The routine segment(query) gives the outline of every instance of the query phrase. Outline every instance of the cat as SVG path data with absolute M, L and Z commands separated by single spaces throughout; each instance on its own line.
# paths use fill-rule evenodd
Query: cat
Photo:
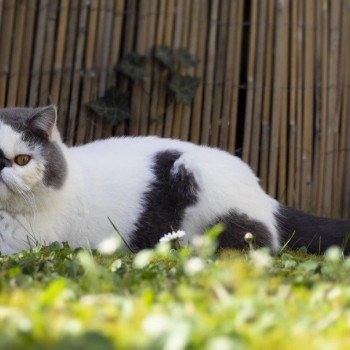
M 10 108 L 0 109 L 0 254 L 6 255 L 23 251 L 38 244 L 43 245 L 56 241 L 69 243 L 70 247 L 82 247 L 95 248 L 105 239 L 116 235 L 112 221 L 134 252 L 155 246 L 161 237 L 171 231 L 184 230 L 190 239 L 217 223 L 223 223 L 224 229 L 218 240 L 219 247 L 246 248 L 245 235 L 249 231 L 254 235 L 256 245 L 269 247 L 274 253 L 287 243 L 291 249 L 306 246 L 310 253 L 324 252 L 331 245 L 342 245 L 350 228 L 350 221 L 327 219 L 308 215 L 279 203 L 264 192 L 250 167 L 239 158 L 221 150 L 177 140 L 154 137 L 123 137 L 97 141 L 84 145 L 70 148 L 63 144 L 57 125 L 57 108 L 52 105 L 38 108 Z

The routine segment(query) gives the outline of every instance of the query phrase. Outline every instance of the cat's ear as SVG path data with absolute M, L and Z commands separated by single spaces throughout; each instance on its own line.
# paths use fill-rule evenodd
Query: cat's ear
M 29 121 L 28 126 L 30 129 L 48 139 L 50 139 L 54 128 L 56 124 L 57 116 L 57 108 L 54 104 L 43 108 L 38 108 L 35 114 Z

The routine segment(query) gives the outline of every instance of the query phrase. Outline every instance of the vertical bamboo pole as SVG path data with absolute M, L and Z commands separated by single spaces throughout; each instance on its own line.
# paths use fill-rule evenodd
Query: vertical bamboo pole
M 49 103 L 49 99 L 50 81 L 52 73 L 52 64 L 54 51 L 55 37 L 55 33 L 57 17 L 58 0 L 53 0 L 49 2 L 48 15 L 45 42 L 42 66 L 39 95 L 39 105 L 44 105 Z
M 245 162 L 250 162 L 251 145 L 252 129 L 253 105 L 254 92 L 255 76 L 256 54 L 257 28 L 257 23 L 258 7 L 259 3 L 258 0 L 252 0 L 251 5 L 250 29 L 248 62 L 247 81 L 247 93 L 246 97 L 245 118 L 244 128 L 243 151 L 242 157 Z
M 33 41 L 34 33 L 35 18 L 36 8 L 36 0 L 28 0 L 26 4 L 25 36 L 23 35 L 20 72 L 19 76 L 19 80 L 17 92 L 17 106 L 23 106 L 27 105 L 27 98 L 29 93 L 28 89 L 30 73 Z
M 236 147 L 236 131 L 237 121 L 238 101 L 238 97 L 240 85 L 240 74 L 241 60 L 243 23 L 244 11 L 244 0 L 238 0 L 237 9 L 237 20 L 236 27 L 235 46 L 235 50 L 236 56 L 233 69 L 233 85 L 230 117 L 229 128 L 228 151 L 234 154 Z
M 114 18 L 112 34 L 111 39 L 111 49 L 109 59 L 109 66 L 107 82 L 108 86 L 111 86 L 115 84 L 115 66 L 119 59 L 121 50 L 122 36 L 122 29 L 124 16 L 125 4 L 125 0 L 114 0 L 115 4 L 114 11 Z
M 140 54 L 145 55 L 147 48 L 147 31 L 148 33 L 147 23 L 148 4 L 146 0 L 139 0 L 139 9 L 137 25 L 137 32 L 136 51 Z M 130 123 L 130 131 L 131 135 L 139 135 L 140 126 L 142 115 L 144 111 L 142 111 L 142 106 L 143 84 L 138 84 L 133 86 L 132 92 L 132 96 L 131 113 L 132 117 Z
M 290 66 L 290 85 L 289 114 L 289 133 L 288 178 L 288 200 L 287 202 L 289 206 L 294 206 L 295 202 L 295 193 L 296 149 L 296 126 L 297 104 L 297 97 L 298 57 L 298 37 L 297 39 L 298 31 L 298 1 L 294 1 L 292 0 L 290 4 L 291 6 L 291 43 Z
M 193 1 L 184 1 L 180 0 L 179 5 L 179 13 L 177 13 L 177 21 L 176 19 L 178 25 L 175 29 L 174 40 L 174 48 L 187 47 L 187 40 L 189 19 L 191 3 Z M 176 139 L 180 139 L 180 133 L 182 118 L 182 112 L 186 107 L 175 102 L 174 109 L 174 118 L 171 136 Z M 182 67 L 180 67 L 180 73 L 183 73 Z
M 200 18 L 200 8 L 203 4 L 198 0 L 192 0 L 192 11 L 190 17 L 188 18 L 189 26 L 188 41 L 187 45 L 188 49 L 191 53 L 197 57 L 197 49 L 199 36 Z M 190 106 L 184 106 L 182 115 L 181 132 L 180 137 L 184 140 L 188 140 L 190 136 L 191 117 L 193 117 L 191 114 L 192 110 Z M 187 74 L 191 75 L 195 75 L 195 68 L 190 68 Z M 196 95 L 200 93 L 197 89 Z
M 89 0 L 82 0 L 80 9 L 79 14 L 79 25 L 77 34 L 76 45 L 76 49 L 72 82 L 70 105 L 67 123 L 67 131 L 66 135 L 67 143 L 73 145 L 76 132 L 78 112 L 79 108 L 80 96 L 81 83 L 82 81 L 81 77 L 81 73 L 83 66 L 83 61 L 84 49 L 87 33 L 87 15 L 89 3 Z
M 140 127 L 139 131 L 141 135 L 146 135 L 148 131 L 149 124 L 150 110 L 150 97 L 152 85 L 152 75 L 153 58 L 151 54 L 153 48 L 155 43 L 155 33 L 157 14 L 158 0 L 148 0 L 149 11 L 147 17 L 147 33 L 146 50 L 145 52 L 148 58 L 146 65 L 146 72 L 147 78 L 143 85 L 142 101 L 141 112 L 141 116 Z
M 251 151 L 250 154 L 250 164 L 254 172 L 257 173 L 258 167 L 260 148 L 260 138 L 262 118 L 262 108 L 263 88 L 265 57 L 264 53 L 265 49 L 265 44 L 267 20 L 267 14 L 268 0 L 263 0 L 259 2 L 259 9 L 257 29 L 257 45 L 256 52 L 255 83 L 254 92 L 253 90 L 254 97 L 252 115 L 252 136 L 250 142 Z
M 326 148 L 325 171 L 324 206 L 323 214 L 330 216 L 332 212 L 333 184 L 334 166 L 335 162 L 334 145 L 334 132 L 336 125 L 335 118 L 336 120 L 336 96 L 337 72 L 338 58 L 339 36 L 338 31 L 332 28 L 336 28 L 339 20 L 340 12 L 339 2 L 331 2 L 330 21 L 330 33 L 328 50 L 329 60 L 328 72 L 329 76 L 329 87 L 327 95 L 328 101 L 328 110 L 327 137 Z
M 165 122 L 167 119 L 166 115 L 167 115 L 166 105 L 167 101 L 166 90 L 166 83 L 169 76 L 168 72 L 163 71 L 165 72 L 161 72 L 159 79 L 159 85 L 157 111 L 156 115 L 159 119 L 157 124 L 156 133 L 157 135 L 161 135 L 166 131 L 162 129 L 165 128 Z M 164 45 L 170 47 L 173 41 L 174 24 L 175 0 L 166 0 L 166 14 L 165 21 L 166 25 L 164 29 Z M 167 125 L 167 131 L 166 135 L 170 136 L 171 132 L 171 125 L 169 122 Z
M 173 40 L 172 47 L 177 50 L 181 45 L 183 24 L 184 0 L 177 0 L 175 8 L 175 12 L 176 12 L 174 20 L 175 21 L 174 25 Z M 176 107 L 172 104 L 169 103 L 169 105 L 166 110 L 164 136 L 169 137 L 174 136 L 173 129 L 175 109 Z M 178 110 L 181 107 L 177 106 Z
M 158 107 L 159 93 L 161 78 L 161 70 L 157 69 L 155 73 L 156 76 L 153 82 L 152 87 L 150 104 L 149 127 L 148 134 L 152 135 L 157 134 L 158 124 L 162 123 L 163 116 L 158 115 Z M 164 39 L 165 24 L 166 14 L 166 0 L 159 0 L 159 6 L 156 30 L 155 37 L 155 46 L 157 47 L 164 44 Z M 162 85 L 161 88 L 165 88 Z
M 3 4 L 3 9 L 1 25 L 0 42 L 1 42 L 0 59 L 0 108 L 5 106 L 5 102 L 7 89 L 7 83 L 9 71 L 10 58 L 11 48 L 12 40 L 11 42 L 12 36 L 8 34 L 13 32 L 12 31 L 14 21 L 15 9 L 16 3 L 11 0 L 5 0 Z
M 261 142 L 261 151 L 259 167 L 259 173 L 263 188 L 267 191 L 269 174 L 268 173 L 269 159 L 269 145 L 271 124 L 270 126 L 271 112 L 272 87 L 273 65 L 274 34 L 275 20 L 275 13 L 274 8 L 275 4 L 275 0 L 268 0 L 267 19 L 266 48 L 265 55 L 266 55 L 265 62 L 265 75 L 263 85 L 263 96 L 262 119 Z
M 211 4 L 209 23 L 209 31 L 207 54 L 207 60 L 206 73 L 204 82 L 205 86 L 204 96 L 204 100 L 202 116 L 201 144 L 209 144 L 210 133 L 211 123 L 211 116 L 212 98 L 214 79 L 214 73 L 216 61 L 216 45 L 217 27 L 219 4 L 219 0 L 213 0 Z
M 138 2 L 135 0 L 128 0 L 125 4 L 125 26 L 123 30 L 124 34 L 123 33 L 122 56 L 124 56 L 133 50 L 134 48 L 136 37 L 136 28 L 137 10 L 137 6 Z M 116 128 L 116 135 L 124 135 L 125 131 L 131 133 L 130 131 L 133 118 L 131 115 L 131 121 L 127 122 L 120 123 Z M 128 87 L 128 81 L 125 77 L 121 77 L 119 73 L 117 82 L 123 91 L 127 91 Z
M 75 143 L 80 144 L 86 140 L 87 134 L 89 127 L 87 119 L 90 115 L 86 107 L 85 108 L 86 103 L 90 102 L 90 93 L 92 84 L 95 80 L 94 59 L 95 46 L 97 26 L 97 21 L 99 0 L 92 0 L 90 6 L 88 25 L 87 37 L 87 41 L 85 47 L 84 63 L 85 65 L 85 72 L 83 80 L 81 96 L 81 106 L 78 123 L 76 138 Z
M 332 30 L 330 43 L 334 50 L 331 54 L 331 60 L 334 52 L 334 66 L 330 67 L 331 71 L 330 78 L 331 85 L 330 94 L 332 94 L 330 105 L 332 109 L 333 125 L 333 143 L 332 147 L 333 157 L 332 191 L 332 200 L 331 204 L 332 210 L 331 212 L 333 216 L 339 216 L 340 212 L 340 199 L 337 195 L 337 184 L 341 181 L 341 177 L 338 171 L 339 144 L 340 114 L 341 82 L 341 76 L 339 75 L 340 71 L 343 67 L 340 66 L 340 51 L 342 48 L 341 38 L 342 20 L 342 9 L 341 2 L 340 1 L 331 3 L 332 13 L 335 15 L 331 17 L 331 26 Z M 349 31 L 348 33 L 345 35 L 349 35 Z
M 198 19 L 199 23 L 198 34 L 198 40 L 197 55 L 199 62 L 195 69 L 195 75 L 201 78 L 201 82 L 193 102 L 192 110 L 191 123 L 191 134 L 190 138 L 193 143 L 199 143 L 200 139 L 201 120 L 202 112 L 203 101 L 204 81 L 203 83 L 204 78 L 206 63 L 206 53 L 208 20 L 208 9 L 209 7 L 208 0 L 201 0 L 199 10 L 199 15 Z
M 302 145 L 303 149 L 302 158 L 302 191 L 301 204 L 303 210 L 310 210 L 311 206 L 311 192 L 312 158 L 313 123 L 313 91 L 314 83 L 313 85 L 314 63 L 313 53 L 314 47 L 314 8 L 312 0 L 305 3 L 305 46 L 304 53 L 305 57 L 304 88 L 303 128 L 303 140 Z
M 219 134 L 221 122 L 222 114 L 222 102 L 224 82 L 225 77 L 224 73 L 227 42 L 228 19 L 229 7 L 229 1 L 221 0 L 221 5 L 219 21 L 220 24 L 218 29 L 217 46 L 217 55 L 215 71 L 215 82 L 213 94 L 212 109 L 212 122 L 210 140 L 210 146 L 218 146 L 219 140 Z
M 60 118 L 58 118 L 58 125 L 59 129 L 63 135 L 66 135 L 66 131 L 68 116 L 70 104 L 72 77 L 75 49 L 78 19 L 78 15 L 80 7 L 79 1 L 71 1 L 69 11 L 69 20 L 67 30 L 66 44 L 65 49 L 63 70 L 62 77 L 60 96 L 59 101 Z
M 63 61 L 65 49 L 66 36 L 66 32 L 68 20 L 69 0 L 60 0 L 59 15 L 59 21 L 58 25 L 56 43 L 54 63 L 50 93 L 50 98 L 52 102 L 57 104 L 59 100 L 59 95 L 60 91 L 62 70 L 63 65 Z
M 298 65 L 297 88 L 297 119 L 296 138 L 297 142 L 296 147 L 297 152 L 296 159 L 296 174 L 295 193 L 296 193 L 295 200 L 295 204 L 297 208 L 301 208 L 301 196 L 302 188 L 301 184 L 302 180 L 302 153 L 303 149 L 302 145 L 303 123 L 303 111 L 304 97 L 303 93 L 304 89 L 304 47 L 305 43 L 304 32 L 305 23 L 304 16 L 304 11 L 303 0 L 299 1 L 298 16 Z
M 282 50 L 284 59 L 284 63 L 282 67 L 281 75 L 281 83 L 282 89 L 281 88 L 280 122 L 279 148 L 278 175 L 278 198 L 282 203 L 286 202 L 287 165 L 287 120 L 288 122 L 287 113 L 288 113 L 287 106 L 287 91 L 288 81 L 289 49 L 288 45 L 289 41 L 289 22 L 288 18 L 289 0 L 286 0 L 286 10 L 285 17 L 283 21 L 283 25 L 284 27 L 282 31 L 283 34 L 282 39 Z
M 17 93 L 19 78 L 21 60 L 22 50 L 22 44 L 23 36 L 25 29 L 25 24 L 26 2 L 17 2 L 16 4 L 15 28 L 13 42 L 13 47 L 12 51 L 9 81 L 7 99 L 6 105 L 10 107 L 15 106 L 17 101 Z
M 221 130 L 220 137 L 220 148 L 227 149 L 228 145 L 228 139 L 230 122 L 229 117 L 230 117 L 231 105 L 232 93 L 234 81 L 234 61 L 237 57 L 238 53 L 234 52 L 235 46 L 236 35 L 237 27 L 236 29 L 238 13 L 237 10 L 238 5 L 238 1 L 229 1 L 228 20 L 228 27 L 227 46 L 225 68 L 225 73 L 223 93 L 222 118 Z
M 272 124 L 270 144 L 269 174 L 268 185 L 268 191 L 271 196 L 275 197 L 277 193 L 277 179 L 279 138 L 280 134 L 280 122 L 281 100 L 282 97 L 281 88 L 283 88 L 283 82 L 282 77 L 285 63 L 283 38 L 285 38 L 284 32 L 289 29 L 286 24 L 287 12 L 287 6 L 288 4 L 286 0 L 278 0 L 276 11 L 276 24 L 275 47 L 275 61 L 273 77 L 273 89 L 272 120 Z
M 340 132 L 339 153 L 338 174 L 339 180 L 335 183 L 336 189 L 336 196 L 335 196 L 338 206 L 336 214 L 344 213 L 344 205 L 348 200 L 347 196 L 344 190 L 346 167 L 347 128 L 349 127 L 349 98 L 348 87 L 350 83 L 350 68 L 348 61 L 350 50 L 350 42 L 349 38 L 350 28 L 350 1 L 343 1 L 341 12 L 342 19 L 341 21 L 342 25 L 341 30 L 341 44 L 340 46 L 341 50 L 340 57 L 341 55 L 339 75 L 341 82 L 341 123 L 340 127 L 341 133 Z

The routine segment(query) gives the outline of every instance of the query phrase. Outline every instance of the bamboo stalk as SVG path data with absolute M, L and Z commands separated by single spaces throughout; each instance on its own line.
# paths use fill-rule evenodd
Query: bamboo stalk
M 160 88 L 165 88 L 164 86 L 160 86 L 161 78 L 161 74 L 162 74 L 161 70 L 158 66 L 156 72 L 155 70 L 155 75 L 157 75 L 154 80 L 152 86 L 151 99 L 150 104 L 149 127 L 148 134 L 152 135 L 157 134 L 158 124 L 161 123 L 163 118 L 158 114 L 158 110 L 159 92 Z M 166 0 L 159 0 L 159 7 L 156 30 L 155 39 L 155 46 L 157 47 L 164 44 L 164 35 L 165 28 L 166 10 Z
M 200 6 L 202 6 L 198 0 L 192 0 L 192 6 L 190 15 L 188 19 L 189 24 L 189 31 L 187 34 L 187 41 L 186 45 L 188 49 L 193 55 L 197 57 L 197 50 L 199 29 L 200 13 Z M 192 106 L 183 106 L 181 127 L 180 134 L 180 138 L 183 140 L 189 140 L 190 135 L 191 115 L 193 103 L 192 102 Z M 193 76 L 195 73 L 195 68 L 190 68 L 186 74 Z M 196 90 L 196 95 L 198 92 Z
M 175 6 L 176 12 L 175 21 L 174 26 L 173 39 L 172 48 L 178 49 L 181 45 L 183 24 L 184 0 L 177 0 L 176 7 Z M 173 129 L 177 130 L 179 128 L 173 126 L 174 122 L 174 116 L 176 107 L 178 109 L 177 116 L 179 115 L 179 109 L 182 107 L 178 106 L 177 107 L 172 103 L 168 105 L 166 111 L 164 137 L 174 137 Z
M 329 86 L 331 87 L 328 91 L 327 95 L 328 101 L 328 114 L 327 135 L 325 167 L 325 178 L 324 201 L 324 214 L 329 216 L 332 212 L 333 186 L 333 180 L 335 159 L 334 148 L 334 132 L 336 125 L 336 92 L 335 87 L 337 83 L 337 70 L 336 72 L 338 61 L 339 34 L 335 29 L 338 23 L 340 14 L 340 10 L 338 2 L 333 2 L 330 13 L 330 32 L 328 52 L 329 58 L 328 75 L 329 73 Z
M 256 63 L 255 72 L 255 80 L 254 97 L 252 115 L 252 136 L 250 142 L 251 151 L 250 154 L 250 164 L 254 172 L 258 173 L 259 152 L 260 138 L 262 119 L 261 121 L 262 115 L 263 86 L 264 76 L 264 50 L 266 33 L 267 11 L 268 4 L 267 0 L 263 0 L 259 2 L 259 9 L 257 31 Z
M 122 55 L 124 56 L 133 50 L 136 38 L 135 32 L 137 34 L 136 30 L 137 8 L 137 4 L 136 0 L 129 0 L 125 3 L 126 7 L 125 26 L 124 31 L 125 31 L 122 49 Z M 119 124 L 116 129 L 116 135 L 123 135 L 126 131 L 130 133 L 131 126 L 133 117 L 131 115 L 131 120 L 127 123 L 124 122 Z M 119 86 L 123 91 L 127 91 L 128 87 L 128 80 L 124 77 L 120 77 L 119 73 Z
M 285 17 L 283 18 L 282 39 L 283 46 L 282 51 L 284 60 L 282 68 L 282 72 L 281 83 L 282 87 L 281 91 L 280 120 L 279 151 L 278 178 L 278 200 L 283 203 L 287 202 L 286 201 L 286 194 L 287 190 L 286 185 L 287 171 L 287 125 L 288 121 L 287 114 L 287 94 L 289 54 L 289 49 L 288 45 L 289 39 L 288 33 L 289 29 L 289 22 L 288 18 L 289 0 L 287 0 L 285 6 L 286 6 Z
M 338 171 L 340 152 L 339 154 L 340 120 L 341 81 L 343 78 L 344 71 L 341 77 L 339 74 L 342 67 L 345 71 L 345 67 L 339 65 L 341 57 L 340 53 L 344 46 L 341 41 L 342 25 L 342 7 L 340 2 L 333 2 L 332 7 L 332 12 L 335 18 L 333 22 L 331 18 L 331 45 L 335 46 L 334 50 L 336 63 L 334 69 L 334 81 L 331 81 L 331 90 L 333 90 L 334 96 L 334 114 L 332 114 L 334 126 L 333 133 L 333 150 L 334 158 L 332 183 L 333 193 L 331 205 L 332 207 L 332 216 L 340 216 L 340 199 L 337 190 L 338 184 L 341 184 L 341 176 Z M 345 35 L 348 36 L 349 32 Z
M 220 19 L 220 25 L 218 29 L 217 48 L 217 56 L 215 74 L 215 82 L 213 95 L 212 118 L 212 122 L 210 142 L 211 146 L 218 146 L 219 140 L 219 134 L 221 122 L 222 114 L 221 116 L 222 105 L 222 101 L 224 82 L 225 77 L 224 74 L 227 40 L 228 21 L 229 5 L 229 1 L 225 0 L 221 0 Z
M 13 25 L 14 21 L 15 7 L 16 3 L 10 0 L 5 0 L 3 5 L 3 9 L 1 25 L 0 42 L 1 42 L 0 59 L 0 107 L 4 107 L 5 105 L 7 82 L 9 71 L 10 58 L 11 46 L 11 35 L 7 34 L 12 32 Z
M 251 7 L 250 27 L 249 50 L 248 58 L 247 81 L 247 89 L 245 115 L 244 131 L 243 148 L 243 152 L 242 157 L 244 161 L 249 163 L 250 159 L 251 147 L 252 127 L 253 107 L 253 102 L 254 92 L 253 88 L 255 83 L 255 70 L 256 52 L 257 30 L 257 24 L 258 4 L 259 4 L 258 0 L 252 0 Z
M 297 91 L 298 63 L 298 37 L 297 39 L 298 31 L 298 1 L 291 1 L 291 51 L 290 58 L 291 56 L 290 67 L 290 87 L 291 89 L 289 103 L 289 138 L 288 171 L 288 196 L 287 203 L 290 207 L 295 205 L 295 182 L 296 160 L 296 131 L 297 99 Z
M 55 38 L 55 33 L 57 16 L 58 0 L 54 0 L 49 2 L 48 16 L 45 40 L 44 52 L 43 57 L 41 77 L 40 81 L 39 100 L 39 105 L 44 105 L 49 103 L 49 99 L 50 81 L 52 70 L 52 63 L 53 59 Z
M 154 61 L 153 62 L 152 50 L 155 44 L 155 30 L 156 26 L 157 14 L 158 0 L 149 0 L 148 2 L 149 10 L 147 24 L 147 31 L 146 54 L 148 58 L 146 66 L 146 74 L 147 78 L 143 85 L 142 104 L 142 112 L 140 126 L 140 135 L 147 135 L 148 131 L 148 127 L 150 119 L 150 96 L 152 87 L 153 77 L 153 73 L 152 68 Z
M 201 118 L 201 114 L 203 103 L 203 95 L 204 87 L 203 80 L 205 72 L 206 62 L 206 56 L 205 58 L 206 50 L 206 36 L 208 25 L 208 10 L 209 6 L 207 0 L 202 0 L 200 4 L 198 21 L 199 21 L 198 35 L 197 40 L 198 44 L 197 51 L 197 55 L 199 62 L 195 69 L 195 75 L 200 77 L 201 81 L 198 90 L 194 99 L 192 108 L 191 125 L 191 134 L 190 138 L 193 143 L 199 143 L 200 139 Z
M 68 116 L 70 104 L 70 98 L 73 66 L 75 49 L 78 18 L 78 15 L 80 6 L 78 1 L 71 1 L 69 11 L 69 20 L 67 30 L 66 45 L 65 49 L 63 70 L 62 77 L 60 96 L 59 101 L 60 118 L 58 120 L 58 126 L 60 131 L 65 135 L 68 120 Z
M 231 106 L 230 118 L 229 127 L 230 125 L 229 133 L 228 148 L 229 152 L 234 153 L 236 149 L 236 132 L 237 120 L 238 102 L 240 78 L 241 55 L 242 47 L 242 32 L 244 12 L 244 0 L 238 0 L 237 9 L 236 37 L 235 38 L 235 48 L 236 56 L 234 65 L 233 70 L 233 84 Z
M 202 119 L 201 144 L 209 144 L 211 121 L 212 94 L 213 90 L 214 80 L 215 65 L 216 55 L 216 45 L 217 27 L 219 4 L 219 0 L 213 0 L 211 6 L 210 12 L 209 27 L 208 33 L 209 32 L 207 52 L 207 63 L 205 79 L 204 83 L 205 83 L 204 99 Z
M 70 104 L 69 113 L 67 123 L 67 130 L 66 135 L 67 143 L 71 145 L 74 144 L 76 131 L 78 112 L 79 109 L 81 81 L 81 73 L 83 66 L 83 60 L 84 48 L 86 39 L 87 19 L 87 15 L 89 3 L 89 0 L 84 0 L 81 2 L 81 6 L 79 14 L 79 24 L 77 36 L 76 46 L 76 50 L 74 64 L 74 68 L 72 80 L 72 86 Z
M 271 131 L 270 150 L 269 168 L 268 191 L 271 196 L 275 197 L 277 193 L 277 180 L 278 158 L 278 150 L 280 130 L 280 122 L 281 100 L 282 95 L 281 92 L 281 88 L 283 88 L 282 74 L 284 69 L 285 59 L 283 56 L 283 50 L 284 46 L 283 44 L 284 32 L 286 29 L 286 22 L 285 24 L 287 0 L 279 0 L 277 5 L 276 14 L 275 52 L 275 60 L 273 80 L 272 125 Z
M 186 46 L 187 42 L 187 38 L 189 15 L 191 2 L 189 1 L 178 0 L 179 7 L 178 8 L 177 19 L 177 23 L 175 27 L 174 42 L 174 48 L 179 48 L 183 46 Z M 175 103 L 174 108 L 174 117 L 171 137 L 178 139 L 180 138 L 180 132 L 182 117 L 182 112 L 185 107 L 182 105 Z M 183 73 L 182 67 L 180 67 L 180 73 Z
M 142 102 L 143 88 L 142 84 L 138 84 L 133 86 L 132 91 L 132 98 L 131 113 L 132 117 L 130 123 L 130 131 L 131 135 L 138 135 L 139 133 L 141 120 L 143 111 L 142 110 Z M 147 20 L 148 4 L 146 0 L 139 0 L 139 7 L 137 32 L 136 51 L 140 54 L 145 55 L 147 48 Z
M 108 82 L 107 82 L 109 87 L 115 84 L 115 71 L 114 69 L 119 59 L 121 50 L 122 34 L 122 30 L 124 15 L 123 13 L 125 9 L 125 0 L 115 0 L 114 14 L 114 18 L 112 34 L 111 39 L 111 47 L 109 59 Z
M 157 112 L 157 116 L 161 116 L 161 121 L 157 127 L 157 134 L 160 135 L 165 134 L 165 136 L 171 136 L 171 124 L 165 122 L 170 120 L 167 117 L 167 109 L 166 105 L 167 101 L 166 88 L 166 83 L 169 76 L 168 72 L 161 72 L 159 80 L 159 92 Z M 173 41 L 174 25 L 174 18 L 175 0 L 167 0 L 166 19 L 166 23 L 164 35 L 164 45 L 170 47 Z
M 61 79 L 63 63 L 64 53 L 65 51 L 66 33 L 68 18 L 69 0 L 61 0 L 60 2 L 59 17 L 58 30 L 56 42 L 55 55 L 51 86 L 50 93 L 50 98 L 52 102 L 57 104 L 59 100 L 59 96 L 61 83 Z
M 15 29 L 13 42 L 13 46 L 11 58 L 11 65 L 10 72 L 8 89 L 6 105 L 10 107 L 15 106 L 17 101 L 17 93 L 19 78 L 21 59 L 22 47 L 22 43 L 24 31 L 26 6 L 26 2 L 17 2 L 16 4 Z
M 339 210 L 336 214 L 340 214 L 341 208 L 344 216 L 344 210 L 343 208 L 348 199 L 344 190 L 345 186 L 346 159 L 347 153 L 346 149 L 347 145 L 347 129 L 349 126 L 349 96 L 348 87 L 350 83 L 350 68 L 348 63 L 348 59 L 350 50 L 350 43 L 349 36 L 346 34 L 350 32 L 350 0 L 347 4 L 344 0 L 342 6 L 342 15 L 341 42 L 340 46 L 341 50 L 341 61 L 339 73 L 340 80 L 342 80 L 341 87 L 341 116 L 339 152 L 339 160 L 338 171 L 339 181 L 335 182 L 336 192 L 337 210 Z
M 83 81 L 81 96 L 81 106 L 78 123 L 77 129 L 77 133 L 75 142 L 79 144 L 86 140 L 89 127 L 88 120 L 91 124 L 91 122 L 88 118 L 92 114 L 85 108 L 86 103 L 90 102 L 90 93 L 92 84 L 95 80 L 94 59 L 94 52 L 96 38 L 97 22 L 99 0 L 92 0 L 90 6 L 90 10 L 86 44 L 84 61 L 85 63 L 85 73 Z
M 26 4 L 25 34 L 22 39 L 23 40 L 22 44 L 21 61 L 19 79 L 17 93 L 17 106 L 25 106 L 27 103 L 28 92 L 31 62 L 34 31 L 35 20 L 36 6 L 36 0 L 28 0 Z
M 263 85 L 264 94 L 263 97 L 261 137 L 261 151 L 259 169 L 259 173 L 263 188 L 267 191 L 268 183 L 269 150 L 270 131 L 271 107 L 272 85 L 273 59 L 274 30 L 275 22 L 275 12 L 274 10 L 275 0 L 268 0 L 267 21 L 266 43 L 265 74 Z

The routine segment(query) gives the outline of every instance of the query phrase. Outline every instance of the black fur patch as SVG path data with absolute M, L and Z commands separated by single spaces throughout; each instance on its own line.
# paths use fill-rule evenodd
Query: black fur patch
M 224 230 L 218 238 L 218 242 L 219 248 L 229 248 L 242 249 L 248 247 L 247 243 L 244 239 L 245 234 L 249 232 L 253 234 L 255 238 L 255 245 L 259 247 L 268 246 L 266 247 L 271 247 L 271 235 L 269 229 L 262 223 L 256 220 L 250 218 L 245 214 L 240 213 L 235 210 L 231 210 L 228 214 L 218 218 L 210 227 L 221 222 L 224 226 Z
M 282 244 L 288 243 L 288 247 L 291 249 L 296 249 L 302 247 L 306 247 L 309 253 L 317 254 L 322 253 L 328 248 L 335 245 L 343 247 L 346 254 L 349 254 L 350 250 L 350 239 L 347 243 L 347 235 L 350 235 L 350 220 L 339 220 L 331 219 L 309 215 L 295 209 L 280 205 L 278 213 L 276 216 L 278 223 L 280 236 L 282 239 Z
M 175 177 L 171 172 L 174 162 L 181 156 L 180 152 L 173 150 L 169 150 L 157 153 L 154 157 L 153 171 L 155 176 L 155 179 L 143 196 L 143 204 L 145 208 L 138 221 L 137 228 L 132 236 L 131 245 L 135 251 L 152 247 L 157 244 L 160 238 L 165 234 L 171 231 L 180 229 L 180 225 L 183 217 L 184 212 L 187 207 L 195 204 L 197 200 L 197 196 L 198 186 L 192 173 L 188 172 L 184 167 L 180 167 L 178 172 Z

